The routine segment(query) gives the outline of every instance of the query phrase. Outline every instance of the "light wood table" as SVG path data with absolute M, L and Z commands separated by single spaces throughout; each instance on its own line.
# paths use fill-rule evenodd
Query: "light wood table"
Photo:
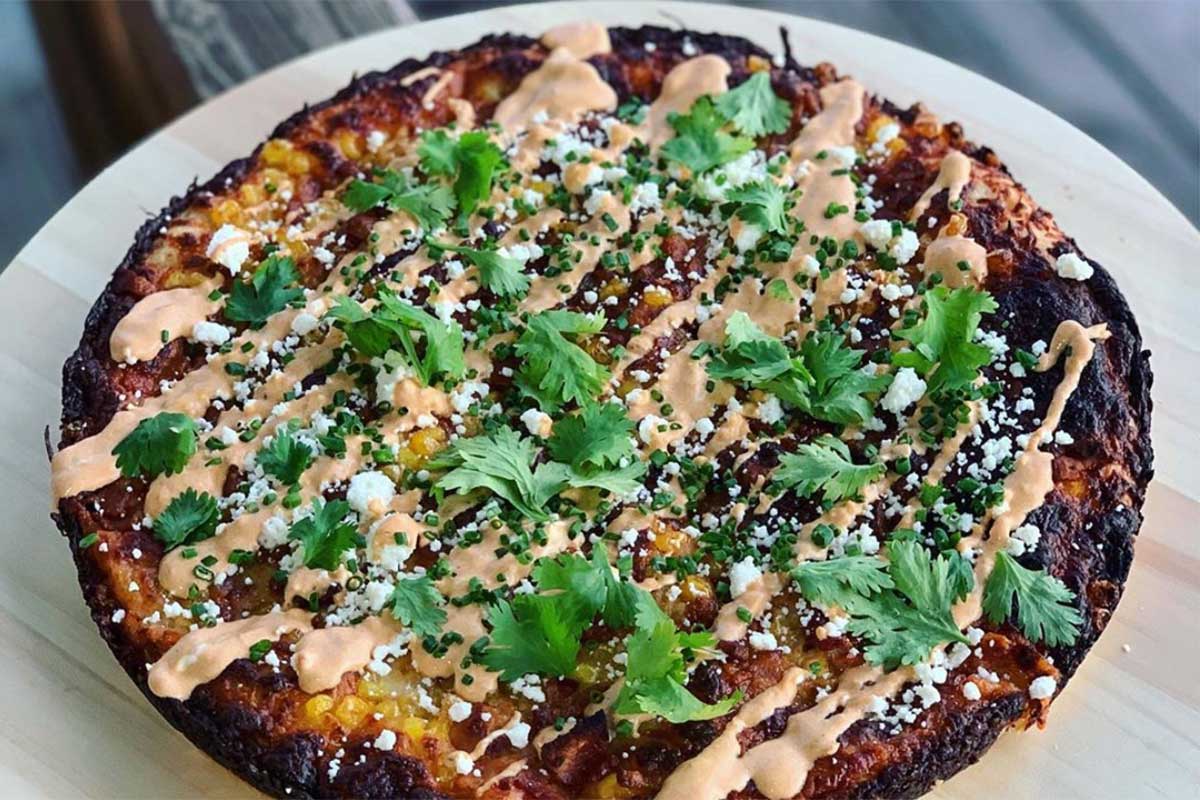
M 1200 316 L 1200 235 L 1155 189 L 1100 145 L 1040 107 L 972 73 L 910 48 L 857 32 L 792 16 L 684 3 L 627 4 L 590 3 L 515 7 L 388 31 L 315 53 L 222 95 L 153 136 L 92 181 L 44 227 L 0 278 L 0 377 L 11 389 L 0 397 L 4 482 L 0 495 L 9 522 L 0 533 L 0 641 L 7 662 L 0 676 L 0 795 L 11 797 L 244 797 L 253 793 L 169 728 L 135 690 L 97 636 L 79 593 L 67 549 L 48 519 L 48 468 L 41 430 L 58 425 L 60 365 L 76 344 L 84 317 L 144 218 L 197 176 L 206 177 L 251 147 L 292 110 L 333 93 L 355 72 L 387 67 L 402 58 L 468 43 L 489 32 L 512 30 L 535 34 L 553 23 L 586 16 L 611 24 L 682 24 L 746 36 L 777 51 L 779 25 L 787 26 L 801 62 L 828 60 L 903 106 L 920 98 L 945 119 L 960 120 L 973 140 L 989 144 L 1090 255 L 1113 270 L 1137 313 L 1156 368 L 1154 433 L 1159 477 L 1151 488 L 1135 566 L 1120 610 L 1071 685 L 1055 705 L 1047 731 L 1004 737 L 982 762 L 936 790 L 937 798 L 997 797 L 1090 798 L 1195 797 L 1200 781 L 1200 539 L 1194 530 L 1200 513 L 1200 344 L 1195 334 Z

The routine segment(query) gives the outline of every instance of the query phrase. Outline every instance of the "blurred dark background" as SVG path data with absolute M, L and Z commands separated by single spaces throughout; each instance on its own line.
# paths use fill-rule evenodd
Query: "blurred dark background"
M 0 193 L 0 269 L 24 243 L 89 178 L 140 139 L 201 101 L 270 67 L 314 49 L 380 29 L 506 3 L 433 0 L 105 0 L 76 2 L 0 0 L 0 173 L 8 190 Z M 909 44 L 974 70 L 1045 106 L 1096 138 L 1150 180 L 1195 224 L 1200 224 L 1200 0 L 1152 0 L 1117 2 L 966 2 L 809 2 L 780 0 L 747 4 L 826 20 Z

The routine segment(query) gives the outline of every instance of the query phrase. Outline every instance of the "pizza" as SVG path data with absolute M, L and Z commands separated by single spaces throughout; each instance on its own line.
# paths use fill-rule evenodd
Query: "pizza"
M 62 444 L 53 457 L 53 518 L 70 543 L 84 596 L 110 649 L 156 709 L 200 748 L 257 787 L 281 797 L 782 799 L 916 796 L 978 759 L 1003 730 L 1039 726 L 1115 610 L 1128 574 L 1151 467 L 1149 365 L 1134 318 L 1108 271 L 1087 258 L 988 150 L 921 105 L 899 109 L 825 63 L 810 68 L 731 36 L 575 23 L 534 38 L 505 35 L 358 78 L 340 93 L 287 119 L 252 153 L 176 199 L 144 225 L 88 317 L 79 346 L 63 368 Z

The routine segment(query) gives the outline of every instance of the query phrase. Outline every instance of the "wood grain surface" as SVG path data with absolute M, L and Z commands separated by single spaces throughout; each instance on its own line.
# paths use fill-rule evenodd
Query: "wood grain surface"
M 935 790 L 934 797 L 1091 798 L 1196 797 L 1200 775 L 1200 538 L 1195 529 L 1200 512 L 1200 345 L 1193 331 L 1200 316 L 1200 233 L 1141 177 L 1098 144 L 1060 119 L 1008 90 L 942 60 L 876 37 L 794 16 L 664 1 L 656 4 L 568 3 L 513 7 L 388 31 L 312 54 L 218 97 L 148 140 L 92 181 L 37 234 L 0 278 L 0 377 L 11 389 L 0 396 L 1 466 L 6 477 L 0 493 L 9 521 L 0 534 L 0 640 L 8 667 L 0 674 L 0 794 L 11 797 L 247 797 L 254 793 L 169 729 L 119 669 L 94 629 L 79 593 L 67 549 L 48 518 L 48 465 L 41 431 L 58 427 L 60 366 L 77 342 L 84 317 L 143 220 L 196 177 L 206 178 L 226 162 L 247 152 L 280 120 L 307 101 L 320 100 L 345 84 L 351 75 L 506 30 L 535 33 L 561 20 L 589 17 L 611 24 L 681 24 L 745 36 L 776 51 L 779 25 L 787 26 L 801 62 L 827 60 L 902 106 L 920 99 L 944 119 L 961 121 L 971 139 L 990 145 L 1087 253 L 1114 272 L 1139 318 L 1156 369 L 1154 433 L 1158 468 L 1126 596 L 1107 631 L 1052 711 L 1046 731 L 1004 736 L 983 761 Z

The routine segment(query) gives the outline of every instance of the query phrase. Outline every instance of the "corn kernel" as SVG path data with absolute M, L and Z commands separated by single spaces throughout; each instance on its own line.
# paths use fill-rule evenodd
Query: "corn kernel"
M 335 137 L 336 142 L 343 155 L 348 158 L 353 160 L 357 160 L 362 158 L 364 154 L 363 141 L 362 137 L 357 132 L 347 129 L 343 129 L 338 132 Z
M 307 254 L 310 249 L 306 242 L 299 240 L 288 240 L 285 244 L 285 246 L 295 258 L 301 258 Z
M 326 694 L 318 694 L 306 701 L 303 708 L 305 718 L 308 723 L 314 725 L 321 723 L 326 715 L 333 709 L 334 701 L 332 697 Z
M 371 704 L 354 695 L 347 695 L 338 704 L 333 714 L 343 726 L 349 729 L 355 729 L 371 711 Z
M 439 452 L 445 445 L 448 436 L 441 427 L 431 427 L 419 430 L 409 439 L 408 446 L 416 455 L 427 457 Z
M 606 283 L 601 289 L 599 293 L 601 299 L 605 299 L 609 297 L 618 296 L 622 296 L 628 292 L 628 285 L 621 279 L 614 278 Z
M 659 288 L 649 288 L 644 293 L 644 299 L 646 304 L 652 308 L 660 308 L 669 305 L 673 302 L 673 296 L 667 290 Z
M 312 158 L 309 154 L 298 151 L 293 151 L 289 156 L 287 160 L 286 167 L 287 172 L 292 175 L 304 175 L 311 171 L 313 164 Z
M 358 683 L 356 692 L 358 696 L 368 700 L 381 700 L 387 696 L 387 692 L 378 681 L 363 677 Z
M 288 160 L 293 148 L 289 141 L 278 139 L 272 139 L 264 144 L 261 153 L 261 157 L 264 163 L 270 166 L 281 167 L 287 164 Z
M 602 800 L 609 800 L 612 798 L 621 798 L 630 796 L 628 791 L 619 784 L 616 772 L 608 775 L 602 780 L 595 784 L 594 792 L 588 792 L 585 796 L 593 796 Z
M 247 206 L 253 206 L 266 202 L 267 196 L 265 189 L 260 184 L 247 182 L 241 185 L 238 190 L 238 193 L 241 203 Z
M 681 586 L 681 596 L 686 601 L 698 598 L 704 598 L 713 596 L 713 589 L 709 580 L 701 576 L 695 575 L 690 575 L 683 580 Z
M 376 704 L 374 712 L 380 714 L 389 719 L 395 719 L 401 716 L 402 710 L 399 702 L 394 699 L 386 699 Z
M 400 731 L 406 736 L 415 744 L 419 743 L 424 735 L 427 724 L 426 720 L 416 717 L 407 717 L 401 722 Z
M 211 209 L 209 213 L 211 221 L 215 227 L 219 227 L 225 224 L 239 225 L 243 219 L 243 212 L 239 203 L 232 199 L 226 199 L 221 201 Z
M 771 65 L 769 61 L 761 56 L 752 54 L 747 59 L 747 66 L 750 72 L 765 72 L 770 70 Z
M 208 280 L 208 276 L 204 275 L 203 273 L 180 270 L 169 272 L 163 283 L 163 289 L 194 287 Z
M 655 534 L 653 540 L 655 549 L 664 554 L 671 555 L 676 555 L 690 550 L 691 540 L 689 536 L 681 531 L 673 529 L 666 529 Z
M 890 154 L 894 155 L 904 151 L 907 147 L 907 142 L 901 137 L 897 137 L 891 140 L 886 144 Z
M 425 461 L 426 457 L 418 454 L 408 447 L 402 447 L 397 451 L 396 458 L 399 463 L 407 469 L 412 470 L 419 469 Z
M 477 98 L 484 102 L 497 102 L 506 94 L 504 85 L 500 79 L 496 78 L 486 78 L 476 86 Z
M 874 141 L 876 135 L 879 130 L 885 126 L 897 122 L 891 116 L 881 114 L 875 117 L 868 126 L 866 133 L 866 138 L 870 141 Z
M 969 225 L 966 216 L 960 213 L 953 213 L 944 227 L 944 235 L 951 236 L 955 236 L 962 235 L 968 232 Z

